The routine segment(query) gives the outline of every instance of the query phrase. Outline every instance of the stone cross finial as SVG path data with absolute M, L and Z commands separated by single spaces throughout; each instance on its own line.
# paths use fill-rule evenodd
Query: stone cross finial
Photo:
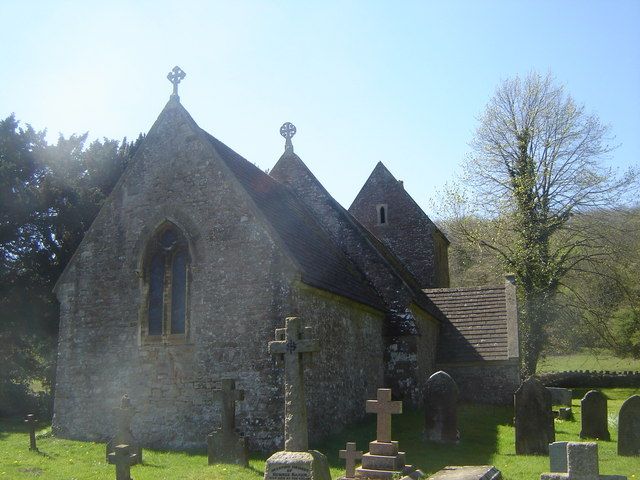
M 308 327 L 303 329 L 301 325 L 301 319 L 296 317 L 290 317 L 286 319 L 285 329 L 276 329 L 276 340 L 269 342 L 269 352 L 273 355 L 277 355 L 284 360 L 285 384 L 285 451 L 298 452 L 308 452 L 308 440 L 306 402 L 304 391 L 304 386 L 302 356 L 320 350 L 317 340 L 310 338 L 310 331 Z
M 339 450 L 339 456 L 341 459 L 345 459 L 346 466 L 345 469 L 346 470 L 344 478 L 355 478 L 355 468 L 356 460 L 362 459 L 363 453 L 362 451 L 356 451 L 356 442 L 348 442 L 346 445 L 346 450 Z
M 36 420 L 34 414 L 28 414 L 26 417 L 25 422 L 28 426 L 29 430 L 30 444 L 29 450 L 33 451 L 37 451 L 35 431 Z
M 366 413 L 377 413 L 377 442 L 391 442 L 391 415 L 402 413 L 402 401 L 391 401 L 392 395 L 391 389 L 383 389 L 381 388 L 377 390 L 377 400 L 366 400 Z
M 116 480 L 132 480 L 130 476 L 130 468 L 132 464 L 136 463 L 137 458 L 137 454 L 132 454 L 130 451 L 130 446 L 125 444 L 122 444 L 115 446 L 114 452 L 109 454 L 109 463 L 116 465 Z
M 167 74 L 167 78 L 173 85 L 173 92 L 171 96 L 179 99 L 178 92 L 178 85 L 186 76 L 186 74 L 180 67 L 176 66 Z
M 244 401 L 244 390 L 235 390 L 235 381 L 231 379 L 225 379 L 221 381 L 221 389 L 214 392 L 214 398 L 222 403 L 222 432 L 231 432 L 235 431 L 235 401 Z
M 287 122 L 282 125 L 280 129 L 280 133 L 285 139 L 285 152 L 289 151 L 293 153 L 293 147 L 291 139 L 296 133 L 297 131 L 296 127 L 290 122 Z

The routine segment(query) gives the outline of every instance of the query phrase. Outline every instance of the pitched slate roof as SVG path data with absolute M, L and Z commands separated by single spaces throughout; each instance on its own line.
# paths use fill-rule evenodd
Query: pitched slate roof
M 443 315 L 422 291 L 417 280 L 391 250 L 370 232 L 352 215 L 333 198 L 301 159 L 291 151 L 285 151 L 269 174 L 280 182 L 290 186 L 312 211 L 315 217 L 325 229 L 333 241 L 366 276 L 380 294 L 390 313 L 390 326 L 395 334 L 410 333 L 417 333 L 416 327 L 407 322 L 407 306 L 413 302 L 437 320 L 443 320 Z
M 487 287 L 455 288 L 429 289 L 424 290 L 427 295 L 439 308 L 448 319 L 442 326 L 436 359 L 437 363 L 472 362 L 482 360 L 508 360 L 507 312 L 505 286 L 492 286 Z
M 288 251 L 302 270 L 302 282 L 360 302 L 380 310 L 387 310 L 379 295 L 364 276 L 331 240 L 302 201 L 286 186 L 271 177 L 211 135 L 202 130 L 218 154 L 253 200 L 255 204 L 280 237 Z

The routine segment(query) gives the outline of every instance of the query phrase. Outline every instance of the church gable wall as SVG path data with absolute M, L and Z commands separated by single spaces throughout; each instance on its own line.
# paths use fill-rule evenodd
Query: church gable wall
M 273 433 L 282 431 L 280 405 L 270 400 L 276 386 L 274 365 L 267 351 L 267 340 L 272 338 L 277 323 L 287 314 L 281 308 L 298 273 L 254 208 L 207 143 L 202 141 L 181 112 L 164 111 L 145 141 L 137 158 L 109 198 L 56 289 L 62 306 L 53 430 L 61 436 L 80 439 L 105 440 L 113 433 L 115 422 L 113 410 L 127 392 L 136 411 L 131 430 L 144 446 L 184 448 L 203 446 L 207 435 L 220 421 L 212 393 L 221 378 L 233 378 L 246 393 L 246 401 L 239 403 L 239 428 L 248 434 L 252 449 L 273 441 Z M 187 237 L 190 255 L 187 297 L 187 336 L 180 341 L 146 343 L 140 324 L 145 312 L 143 255 L 148 237 L 165 221 L 171 222 Z

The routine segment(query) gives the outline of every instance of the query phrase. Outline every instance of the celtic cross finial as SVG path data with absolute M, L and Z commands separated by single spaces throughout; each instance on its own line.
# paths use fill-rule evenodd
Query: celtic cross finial
M 186 76 L 186 74 L 180 67 L 176 66 L 167 74 L 167 78 L 173 85 L 173 92 L 171 96 L 179 99 L 178 92 L 178 85 Z
M 280 130 L 280 134 L 286 139 L 285 146 L 285 152 L 289 151 L 293 153 L 293 146 L 291 140 L 292 137 L 296 134 L 297 130 L 295 126 L 291 122 L 286 122 L 281 126 Z

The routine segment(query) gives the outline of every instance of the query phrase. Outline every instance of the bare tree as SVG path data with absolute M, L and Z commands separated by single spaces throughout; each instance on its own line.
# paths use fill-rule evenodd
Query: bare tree
M 499 256 L 505 268 L 516 274 L 521 302 L 521 327 L 522 368 L 525 375 L 534 373 L 545 339 L 545 326 L 550 320 L 551 306 L 567 272 L 594 272 L 598 270 L 598 258 L 611 253 L 605 239 L 586 228 L 593 222 L 580 222 L 580 216 L 595 210 L 614 208 L 624 202 L 630 192 L 636 188 L 637 172 L 632 169 L 621 175 L 601 163 L 613 150 L 608 126 L 602 124 L 596 115 L 586 113 L 584 107 L 576 103 L 552 77 L 533 73 L 524 78 L 508 79 L 499 86 L 479 119 L 480 124 L 471 143 L 472 152 L 465 163 L 463 176 L 464 194 L 449 191 L 455 219 L 450 225 L 460 235 Z M 490 234 L 473 228 L 468 219 L 477 216 L 491 219 L 493 227 Z

